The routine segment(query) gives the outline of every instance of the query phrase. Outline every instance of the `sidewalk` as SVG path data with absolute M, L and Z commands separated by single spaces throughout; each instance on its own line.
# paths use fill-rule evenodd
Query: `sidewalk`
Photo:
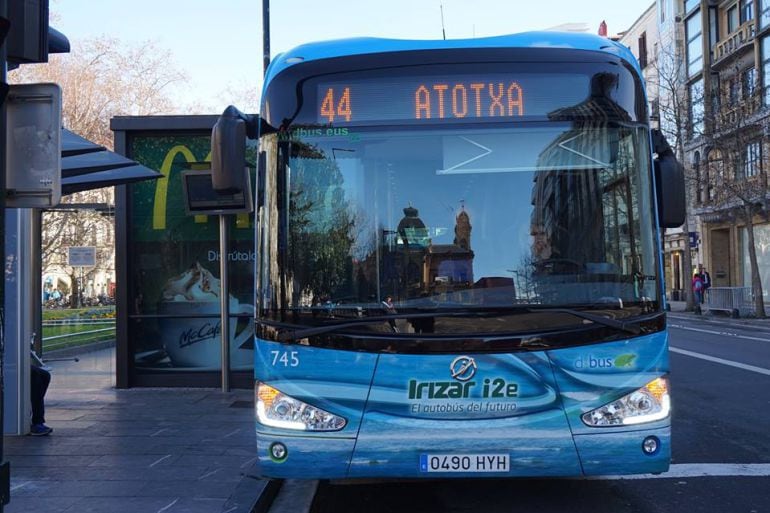
M 692 311 L 686 311 L 686 302 L 682 301 L 668 301 L 671 317 L 687 318 L 695 320 L 708 321 L 713 321 L 743 326 L 770 327 L 770 314 L 766 319 L 761 319 L 750 317 L 732 318 L 726 311 L 709 311 L 705 306 L 700 315 Z
M 11 463 L 11 501 L 4 511 L 11 513 L 38 511 L 55 512 L 142 512 L 163 513 L 186 512 L 249 512 L 267 483 L 255 476 L 255 445 L 252 391 L 242 390 L 225 393 L 215 389 L 114 389 L 114 352 L 112 348 L 80 356 L 81 362 L 54 362 L 52 383 L 46 398 L 46 423 L 55 430 L 49 437 L 5 437 L 4 456 Z M 274 482 L 267 489 L 274 491 Z

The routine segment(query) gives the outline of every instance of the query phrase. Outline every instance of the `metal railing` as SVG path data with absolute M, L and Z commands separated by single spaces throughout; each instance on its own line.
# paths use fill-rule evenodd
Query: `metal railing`
M 74 319 L 47 320 L 43 322 L 42 327 L 50 329 L 44 331 L 52 331 L 56 332 L 55 328 L 69 328 L 74 331 L 67 333 L 43 336 L 42 339 L 44 350 L 48 351 L 68 347 L 72 345 L 84 345 L 111 339 L 115 337 L 116 323 L 114 319 Z
M 730 104 L 726 97 L 722 106 L 717 109 L 715 118 L 717 130 L 733 130 L 748 126 L 750 126 L 751 116 L 760 111 L 764 106 L 765 96 L 763 88 L 757 88 L 749 95 L 744 95 L 740 100 L 736 100 L 735 104 Z
M 754 301 L 753 295 L 751 287 L 710 287 L 707 291 L 704 305 L 707 310 L 726 311 L 735 317 L 755 314 Z

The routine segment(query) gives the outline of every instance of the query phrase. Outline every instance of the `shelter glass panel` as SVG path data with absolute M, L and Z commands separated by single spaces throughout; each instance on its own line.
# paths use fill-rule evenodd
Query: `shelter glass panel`
M 130 194 L 129 234 L 130 306 L 129 341 L 134 370 L 140 374 L 216 371 L 221 368 L 220 278 L 219 221 L 217 216 L 186 215 L 184 206 L 181 173 L 189 169 L 208 169 L 210 165 L 210 135 L 134 135 L 129 142 L 130 153 L 135 160 L 162 173 L 165 178 L 133 185 Z M 247 370 L 253 368 L 253 277 L 255 254 L 253 247 L 254 215 L 230 215 L 229 224 L 231 243 L 228 255 L 230 296 L 230 348 L 231 370 Z M 252 147 L 250 161 L 255 161 Z

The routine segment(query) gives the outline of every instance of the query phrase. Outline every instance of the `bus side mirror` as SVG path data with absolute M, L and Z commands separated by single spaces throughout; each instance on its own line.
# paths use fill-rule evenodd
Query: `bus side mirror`
M 684 223 L 686 214 L 684 168 L 672 154 L 657 158 L 654 162 L 659 224 L 663 228 L 675 228 L 680 226 Z
M 686 213 L 684 169 L 675 156 L 663 133 L 659 130 L 653 128 L 651 135 L 653 150 L 658 156 L 654 161 L 654 167 L 659 226 L 663 228 L 675 228 L 684 224 Z
M 219 118 L 212 129 L 211 142 L 211 156 L 212 184 L 215 191 L 225 194 L 236 194 L 244 191 L 246 185 L 244 170 L 246 166 L 246 137 L 256 139 L 260 120 L 259 116 L 244 114 L 233 106 L 228 106 Z

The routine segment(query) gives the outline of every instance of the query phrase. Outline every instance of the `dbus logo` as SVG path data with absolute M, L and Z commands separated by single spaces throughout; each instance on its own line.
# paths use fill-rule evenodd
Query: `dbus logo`
M 477 364 L 473 358 L 466 356 L 460 356 L 455 358 L 450 365 L 450 369 L 451 377 L 459 381 L 465 382 L 471 379 L 475 375 L 477 368 Z
M 637 355 L 632 353 L 628 353 L 612 357 L 597 357 L 593 355 L 580 356 L 575 362 L 574 365 L 576 369 L 589 369 L 612 368 L 632 368 L 637 357 Z

